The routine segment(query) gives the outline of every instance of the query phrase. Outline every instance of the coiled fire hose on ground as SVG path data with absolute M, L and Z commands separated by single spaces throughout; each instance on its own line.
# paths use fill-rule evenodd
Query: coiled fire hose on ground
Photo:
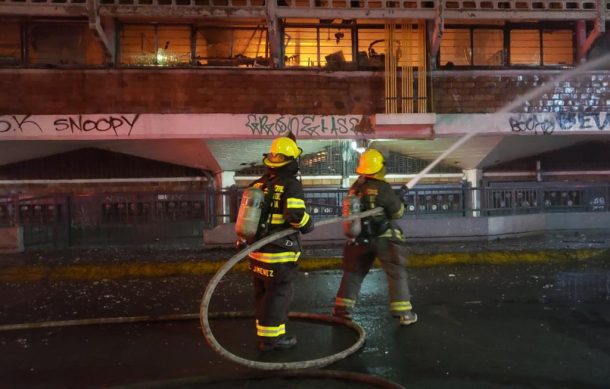
M 288 313 L 290 318 L 321 321 L 344 325 L 356 332 L 358 336 L 357 341 L 350 347 L 338 353 L 325 357 L 303 361 L 293 362 L 263 362 L 246 359 L 236 355 L 225 349 L 215 338 L 210 327 L 208 309 L 213 293 L 219 282 L 231 268 L 250 253 L 271 242 L 296 232 L 293 228 L 288 228 L 260 240 L 236 254 L 225 263 L 210 280 L 203 295 L 200 307 L 200 319 L 203 336 L 211 348 L 221 356 L 238 364 L 255 369 L 266 370 L 292 370 L 316 368 L 327 366 L 352 354 L 363 346 L 366 334 L 364 330 L 356 323 L 331 316 L 311 313 L 293 312 Z M 339 222 L 349 221 L 379 214 L 383 212 L 383 208 L 377 208 L 349 216 L 327 219 L 316 223 L 316 227 Z

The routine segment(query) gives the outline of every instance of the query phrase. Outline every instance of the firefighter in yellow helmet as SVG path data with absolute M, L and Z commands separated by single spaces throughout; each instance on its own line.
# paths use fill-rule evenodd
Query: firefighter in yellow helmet
M 375 259 L 378 258 L 387 277 L 390 300 L 390 310 L 393 316 L 398 317 L 401 325 L 409 325 L 417 322 L 417 315 L 412 311 L 411 298 L 407 280 L 404 248 L 402 246 L 404 239 L 402 231 L 392 220 L 402 218 L 404 211 L 404 205 L 392 188 L 384 179 L 386 170 L 384 156 L 377 149 L 368 149 L 361 155 L 356 172 L 359 176 L 348 192 L 360 198 L 363 211 L 381 207 L 385 210 L 383 214 L 362 219 L 361 232 L 356 238 L 346 243 L 343 256 L 343 276 L 336 297 L 333 314 L 350 320 L 361 286 Z
M 299 168 L 298 158 L 302 152 L 292 137 L 279 137 L 272 142 L 269 153 L 264 154 L 263 162 L 267 168 L 267 172 L 251 185 L 263 190 L 265 199 L 255 241 L 287 228 L 295 228 L 295 233 L 263 246 L 257 251 L 250 253 L 250 266 L 254 281 L 256 320 L 256 329 L 259 340 L 259 349 L 265 351 L 290 348 L 297 344 L 296 336 L 286 336 L 286 325 L 288 312 L 293 296 L 293 283 L 297 274 L 297 261 L 301 253 L 300 233 L 307 233 L 313 230 L 313 221 L 307 212 L 302 186 L 297 177 Z

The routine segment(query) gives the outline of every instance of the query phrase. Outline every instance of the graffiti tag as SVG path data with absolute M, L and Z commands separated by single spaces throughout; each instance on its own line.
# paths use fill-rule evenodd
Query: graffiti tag
M 299 116 L 285 115 L 271 115 L 249 114 L 245 126 L 250 130 L 253 135 L 259 135 L 280 136 L 292 132 L 296 137 L 303 136 L 309 137 L 316 136 L 339 136 L 351 133 L 355 134 L 364 133 L 361 121 L 358 117 L 348 116 L 328 116 L 306 115 Z M 373 131 L 369 126 L 365 126 L 368 132 Z
M 523 133 L 530 133 L 548 135 L 553 134 L 556 130 L 564 132 L 591 131 L 604 131 L 610 129 L 610 114 L 605 112 L 597 113 L 579 113 L 563 112 L 561 113 L 537 114 L 519 114 L 509 118 L 509 125 L 512 132 Z
M 514 117 L 509 118 L 509 124 L 512 132 L 531 132 L 535 134 L 541 134 L 548 135 L 552 134 L 555 129 L 555 122 L 552 118 L 540 117 L 535 114 L 531 115 L 521 115 Z
M 133 129 L 139 117 L 139 113 L 132 115 L 89 116 L 77 115 L 71 115 L 61 116 L 54 120 L 51 125 L 40 123 L 36 120 L 31 118 L 32 115 L 0 115 L 0 134 L 5 133 L 18 133 L 22 134 L 33 133 L 43 134 L 58 133 L 83 134 L 92 133 L 111 133 L 118 137 L 122 135 L 130 136 Z
M 590 129 L 603 131 L 610 127 L 610 115 L 605 112 L 601 113 L 557 113 L 557 122 L 559 125 L 561 130 L 590 130 Z
M 0 118 L 0 133 L 15 132 L 22 132 L 33 131 L 43 133 L 44 131 L 37 122 L 29 119 L 31 115 L 2 115 Z

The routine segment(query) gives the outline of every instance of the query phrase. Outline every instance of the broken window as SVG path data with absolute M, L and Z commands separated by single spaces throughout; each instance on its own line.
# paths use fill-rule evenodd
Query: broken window
M 198 65 L 205 66 L 235 66 L 239 67 L 252 66 L 269 66 L 269 51 L 266 26 L 241 27 L 198 27 L 196 35 L 196 60 Z
M 321 25 L 319 26 L 286 26 L 284 30 L 284 62 L 286 67 L 323 67 L 337 69 L 353 68 L 352 39 L 352 29 L 343 26 Z
M 384 29 L 381 27 L 376 29 L 370 28 L 364 28 L 358 29 L 358 66 L 365 68 L 371 67 L 376 68 L 383 68 L 385 60 L 385 36 Z
M 471 48 L 470 29 L 460 29 L 446 28 L 441 39 L 440 52 L 440 64 L 444 66 L 472 66 L 471 57 L 472 50 Z
M 21 31 L 20 24 L 15 22 L 6 22 L 0 25 L 0 65 L 18 65 L 21 61 Z
M 440 54 L 440 63 L 444 66 L 502 66 L 504 63 L 504 33 L 502 29 L 484 28 L 450 28 L 445 30 L 441 41 Z
M 121 30 L 120 37 L 120 63 L 124 65 L 143 66 L 174 66 L 187 65 L 191 63 L 191 27 L 188 25 L 124 25 Z
M 105 63 L 105 55 L 104 50 L 101 44 L 96 38 L 86 23 L 76 22 L 56 23 L 36 22 L 28 25 L 28 63 L 38 65 L 97 65 Z
M 476 66 L 502 66 L 504 63 L 504 32 L 500 29 L 475 29 L 473 32 L 473 64 Z

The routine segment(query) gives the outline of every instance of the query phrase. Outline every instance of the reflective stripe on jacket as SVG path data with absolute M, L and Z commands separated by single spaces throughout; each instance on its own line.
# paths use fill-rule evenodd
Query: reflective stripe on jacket
M 384 214 L 363 219 L 369 222 L 372 226 L 370 233 L 376 237 L 403 239 L 402 232 L 398 226 L 389 221 L 393 219 L 398 219 L 402 217 L 404 213 L 404 206 L 398 195 L 395 193 L 390 184 L 385 181 L 366 176 L 360 176 L 350 189 L 350 192 L 358 194 L 361 200 L 364 210 L 370 210 L 381 206 L 384 210 Z M 363 234 L 368 233 L 363 228 Z
M 313 221 L 307 211 L 302 186 L 295 175 L 283 174 L 282 169 L 278 169 L 276 173 L 270 176 L 265 176 L 251 184 L 263 190 L 266 197 L 271 194 L 267 220 L 268 226 L 267 231 L 260 238 L 265 237 L 288 228 L 301 229 Z M 291 262 L 298 261 L 301 251 L 297 230 L 294 235 L 287 236 L 264 246 L 249 255 L 251 259 L 268 264 Z

